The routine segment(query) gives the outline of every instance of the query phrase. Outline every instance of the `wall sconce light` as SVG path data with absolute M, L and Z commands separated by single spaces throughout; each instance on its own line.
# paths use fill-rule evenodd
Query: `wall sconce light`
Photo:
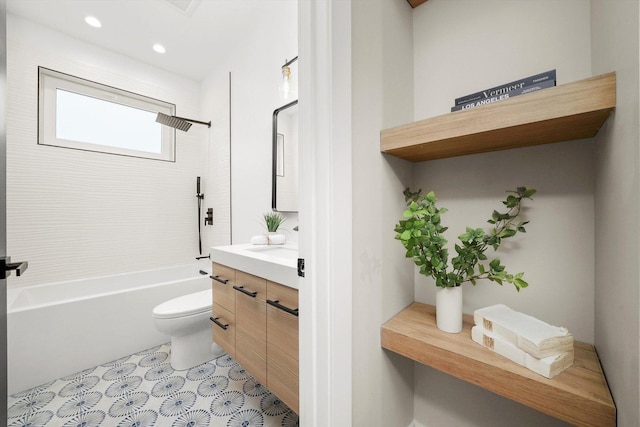
M 285 64 L 281 68 L 283 81 L 280 85 L 279 91 L 281 95 L 286 101 L 290 96 L 290 82 L 289 82 L 291 74 L 291 70 L 290 65 L 294 62 L 298 60 L 297 56 L 288 62 L 285 58 Z

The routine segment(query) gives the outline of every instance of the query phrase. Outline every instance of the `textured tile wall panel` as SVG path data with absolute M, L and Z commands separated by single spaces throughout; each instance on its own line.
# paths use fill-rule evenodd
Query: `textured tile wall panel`
M 206 176 L 209 136 L 207 127 L 195 126 L 187 133 L 177 132 L 176 163 L 166 162 L 37 145 L 37 67 L 42 66 L 177 104 L 178 115 L 201 118 L 201 85 L 120 55 L 59 34 L 10 15 L 8 25 L 7 192 L 7 247 L 13 258 L 29 260 L 30 268 L 24 276 L 9 281 L 9 286 L 22 286 L 132 271 L 193 262 L 197 253 L 197 201 L 195 195 L 195 176 Z M 221 198 L 220 205 L 229 205 L 228 195 L 223 187 L 210 196 Z M 226 221 L 221 223 L 218 241 L 229 235 Z M 202 229 L 207 234 L 215 234 L 212 227 Z
M 202 84 L 202 109 L 204 117 L 211 117 L 214 123 L 210 131 L 210 141 L 207 145 L 207 150 L 205 170 L 207 171 L 203 185 L 205 213 L 207 208 L 213 208 L 213 227 L 207 226 L 204 234 L 203 247 L 219 246 L 231 244 L 230 167 L 230 95 L 230 73 L 226 71 L 218 71 L 211 74 Z

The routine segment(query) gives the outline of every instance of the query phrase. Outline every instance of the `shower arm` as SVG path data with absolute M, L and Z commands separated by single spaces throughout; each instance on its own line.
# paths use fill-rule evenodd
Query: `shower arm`
M 205 125 L 209 128 L 211 128 L 211 121 L 207 122 L 190 119 L 182 117 L 174 116 L 172 116 L 178 119 L 198 124 Z

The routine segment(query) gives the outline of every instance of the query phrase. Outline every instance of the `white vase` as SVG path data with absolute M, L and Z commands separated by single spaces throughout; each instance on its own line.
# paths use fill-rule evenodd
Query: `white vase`
M 436 324 L 439 329 L 445 332 L 452 333 L 458 333 L 462 331 L 462 289 L 461 285 L 456 287 L 438 288 L 436 295 Z

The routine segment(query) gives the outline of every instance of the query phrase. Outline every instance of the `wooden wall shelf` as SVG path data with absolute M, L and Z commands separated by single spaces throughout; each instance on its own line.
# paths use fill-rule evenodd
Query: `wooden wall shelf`
M 616 76 L 613 72 L 594 77 L 466 110 L 459 111 L 381 131 L 380 138 L 381 151 L 414 162 L 542 144 L 586 138 L 595 136 L 616 105 Z
M 422 4 L 426 2 L 428 0 L 407 0 L 409 4 L 410 4 L 412 8 L 415 8 Z
M 435 324 L 435 307 L 419 303 L 413 303 L 382 326 L 381 331 L 382 347 L 416 361 L 562 420 L 578 426 L 594 426 L 603 427 L 616 425 L 616 409 L 594 348 L 588 344 L 575 342 L 575 358 L 573 366 L 550 380 L 539 375 L 472 341 L 470 331 L 473 324 L 473 316 L 464 315 L 463 331 L 459 334 L 449 334 L 438 330 Z

